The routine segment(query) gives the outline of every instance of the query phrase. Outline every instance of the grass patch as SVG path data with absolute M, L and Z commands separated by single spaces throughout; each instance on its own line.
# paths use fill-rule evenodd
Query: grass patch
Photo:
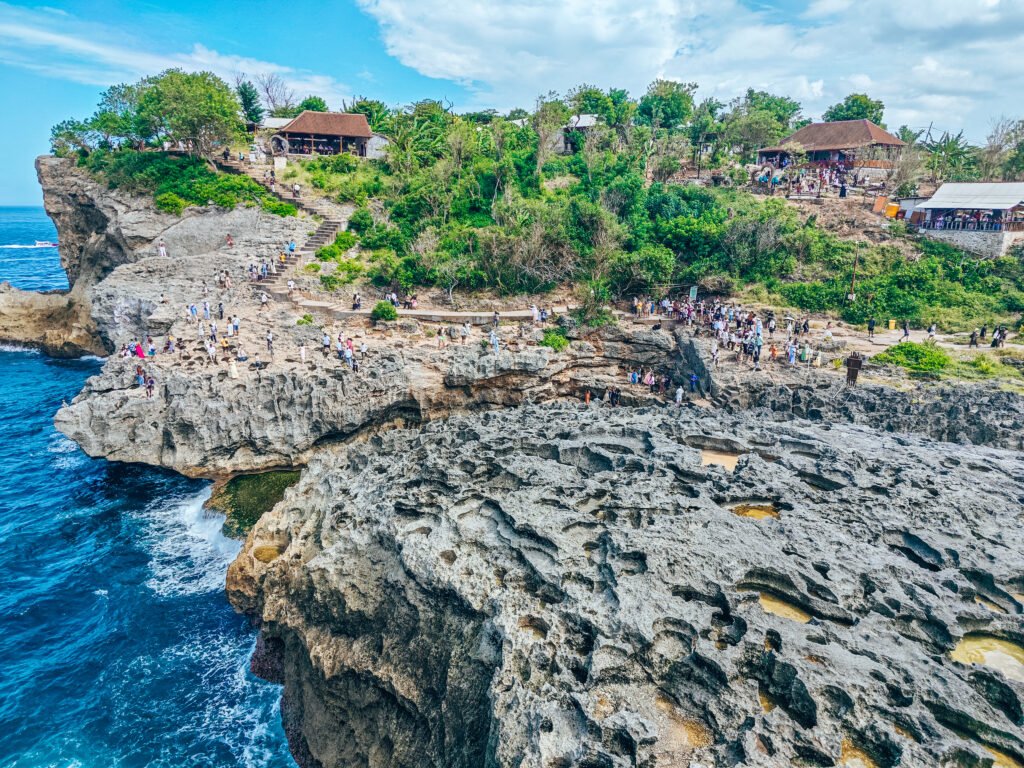
M 232 478 L 215 490 L 207 505 L 225 514 L 226 518 L 223 528 L 225 535 L 237 538 L 244 537 L 264 513 L 271 509 L 282 500 L 286 489 L 296 483 L 301 475 L 300 471 L 279 471 L 250 475 L 241 475 Z
M 1022 378 L 1021 372 L 1013 366 L 1005 363 L 997 357 L 987 353 L 979 353 L 970 359 L 956 361 L 949 371 L 950 375 L 965 379 L 1018 379 Z
M 917 373 L 942 373 L 953 363 L 952 358 L 943 350 L 932 343 L 901 342 L 870 358 L 873 363 L 898 366 Z
M 313 325 L 314 319 L 312 315 L 307 313 L 297 320 L 297 326 L 308 326 Z

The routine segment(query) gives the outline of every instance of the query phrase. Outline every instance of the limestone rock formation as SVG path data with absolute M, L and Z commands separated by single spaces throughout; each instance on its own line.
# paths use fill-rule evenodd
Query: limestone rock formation
M 0 340 L 16 344 L 35 347 L 54 357 L 77 357 L 88 354 L 101 355 L 107 352 L 98 338 L 96 329 L 87 307 L 70 295 L 61 292 L 41 293 L 20 290 L 3 281 L 0 285 Z
M 229 597 L 263 624 L 253 669 L 285 684 L 282 711 L 293 752 L 303 768 L 658 766 L 986 766 L 995 752 L 1024 761 L 1024 657 L 982 653 L 983 665 L 953 661 L 968 643 L 1024 642 L 1024 540 L 1019 534 L 1024 462 L 1017 453 L 880 433 L 862 426 L 785 423 L 689 408 L 619 409 L 530 405 L 429 424 L 419 430 L 395 430 L 319 451 L 280 505 L 260 520 L 228 575 Z
M 9 289 L 0 290 L 0 340 L 40 346 L 47 352 L 64 355 L 110 352 L 130 338 L 165 332 L 185 303 L 196 300 L 199 287 L 213 283 L 218 272 L 227 269 L 241 285 L 247 263 L 274 256 L 288 240 L 301 237 L 309 228 L 309 220 L 268 215 L 253 207 L 225 210 L 213 207 L 187 209 L 181 217 L 160 213 L 150 200 L 111 189 L 64 158 L 44 156 L 37 159 L 36 168 L 43 191 L 45 209 L 58 229 L 60 259 L 71 287 L 67 293 L 36 294 Z M 234 235 L 236 246 L 230 253 L 223 248 L 228 232 Z M 156 245 L 162 240 L 167 244 L 168 258 L 159 258 Z
M 579 396 L 587 385 L 599 392 L 613 383 L 621 384 L 623 366 L 662 363 L 677 357 L 674 338 L 667 332 L 608 330 L 560 355 L 535 345 L 495 354 L 476 345 L 454 345 L 445 350 L 383 341 L 357 375 L 319 354 L 304 366 L 292 355 L 266 371 L 243 368 L 239 379 L 230 378 L 226 365 L 211 365 L 197 355 L 159 356 L 146 366 L 158 365 L 159 395 L 150 401 L 134 383 L 135 360 L 111 357 L 99 376 L 91 378 L 71 404 L 58 412 L 54 423 L 90 455 L 166 467 L 195 477 L 302 465 L 319 445 L 348 437 L 364 429 L 398 421 L 414 424 L 436 419 L 454 412 Z M 283 345 L 292 350 L 298 347 L 294 339 Z M 642 400 L 642 393 L 635 393 L 630 401 Z

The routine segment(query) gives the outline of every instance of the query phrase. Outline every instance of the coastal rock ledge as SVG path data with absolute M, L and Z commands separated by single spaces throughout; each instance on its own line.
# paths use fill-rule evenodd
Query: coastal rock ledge
M 883 434 L 865 426 L 769 421 L 752 415 L 685 408 L 594 409 L 571 405 L 528 406 L 466 416 L 325 447 L 313 456 L 300 481 L 252 530 L 227 579 L 230 599 L 262 625 L 253 670 L 284 685 L 282 713 L 293 753 L 302 767 L 609 768 L 672 766 L 990 766 L 1024 762 L 1024 622 L 1024 539 L 1019 535 L 1024 469 L 1020 454 L 1000 449 L 946 444 L 915 436 Z

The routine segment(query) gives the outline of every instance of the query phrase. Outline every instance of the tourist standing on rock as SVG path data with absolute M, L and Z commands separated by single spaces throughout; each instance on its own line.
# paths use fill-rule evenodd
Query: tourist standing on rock
M 675 402 L 677 406 L 681 406 L 683 401 L 684 391 L 683 387 L 680 383 L 675 392 Z
M 331 343 L 330 337 L 326 330 L 324 330 L 321 341 L 322 345 L 323 356 L 325 357 L 329 356 Z
M 267 308 L 269 299 L 268 293 L 264 292 L 260 292 L 260 312 Z
M 903 333 L 901 337 L 900 342 L 905 341 L 903 340 L 910 341 L 910 335 L 909 322 L 905 319 L 902 324 Z
M 936 336 L 937 328 L 936 323 L 932 322 L 928 328 L 928 341 L 934 341 Z
M 979 332 L 977 328 L 970 334 L 969 341 L 969 348 L 977 348 L 978 346 Z
M 469 321 L 465 321 L 463 325 L 460 334 L 461 338 L 461 342 L 464 346 L 470 334 L 471 328 Z
M 163 258 L 166 258 L 168 254 L 166 244 L 162 237 L 158 244 L 158 255 Z
M 231 359 L 229 362 L 229 375 L 231 379 L 236 380 L 239 378 L 237 367 L 235 360 Z
M 497 333 L 495 329 L 497 325 L 490 331 L 489 338 L 490 344 L 491 344 L 496 355 L 500 353 L 500 341 Z
M 499 313 L 496 309 L 493 314 L 492 321 L 492 327 L 495 329 L 499 327 L 500 319 Z
M 226 245 L 229 249 L 234 247 L 234 241 L 232 236 L 229 232 L 226 236 Z
M 146 393 L 147 399 L 152 399 L 155 385 L 155 380 L 151 374 L 150 374 L 146 380 Z
M 223 321 L 224 317 L 224 308 L 222 302 L 218 302 L 217 308 L 218 312 L 218 319 Z
M 873 316 L 867 320 L 868 339 L 873 339 L 876 325 L 876 322 Z
M 266 336 L 267 350 L 271 357 L 273 357 L 273 335 L 272 331 L 268 331 Z

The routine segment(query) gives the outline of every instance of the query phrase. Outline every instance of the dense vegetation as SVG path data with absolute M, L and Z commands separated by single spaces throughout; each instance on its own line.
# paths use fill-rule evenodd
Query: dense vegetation
M 507 293 L 544 291 L 565 283 L 582 284 L 584 293 L 608 298 L 673 290 L 693 283 L 725 293 L 755 285 L 763 297 L 808 311 L 834 311 L 850 322 L 907 318 L 915 325 L 937 321 L 946 329 L 1007 319 L 1024 309 L 1024 273 L 1018 258 L 978 261 L 946 245 L 930 241 L 910 242 L 906 248 L 854 243 L 832 235 L 780 199 L 755 196 L 737 189 L 665 183 L 659 167 L 678 171 L 682 162 L 697 160 L 684 131 L 657 127 L 658 119 L 684 124 L 697 118 L 687 91 L 652 88 L 633 112 L 615 103 L 615 92 L 577 92 L 567 103 L 553 99 L 540 104 L 529 125 L 518 125 L 494 115 L 455 116 L 433 101 L 395 112 L 373 103 L 374 120 L 393 139 L 386 161 L 366 164 L 345 156 L 306 160 L 286 173 L 339 200 L 359 206 L 352 217 L 345 252 L 358 237 L 365 269 L 376 284 L 409 290 L 418 285 L 436 285 L 448 291 L 486 289 Z M 569 139 L 577 144 L 569 155 L 545 150 L 546 121 L 560 127 L 577 106 L 608 116 L 598 127 Z M 798 118 L 799 105 L 752 91 L 737 108 L 759 120 L 772 110 L 776 133 Z M 705 159 L 719 177 L 747 178 L 724 148 L 705 147 Z M 350 263 L 341 276 L 324 280 L 337 288 L 356 276 Z M 856 261 L 856 301 L 847 301 Z M 653 91 L 669 103 L 651 104 Z
M 597 312 L 608 298 L 678 289 L 695 283 L 723 293 L 749 287 L 764 297 L 806 310 L 839 312 L 846 320 L 905 318 L 917 324 L 937 321 L 947 329 L 1007 319 L 1024 310 L 1024 275 L 1017 257 L 982 263 L 946 246 L 925 241 L 902 248 L 850 243 L 835 237 L 778 199 L 757 197 L 729 187 L 745 183 L 756 148 L 776 143 L 808 121 L 793 98 L 751 89 L 726 105 L 714 98 L 696 99 L 696 84 L 658 80 L 636 101 L 624 90 L 581 85 L 562 97 L 552 93 L 537 100 L 533 113 L 516 109 L 501 117 L 494 110 L 458 115 L 436 101 L 423 101 L 399 110 L 363 97 L 343 108 L 365 114 L 372 128 L 390 139 L 385 161 L 364 162 L 346 155 L 309 159 L 290 166 L 283 176 L 357 208 L 347 233 L 317 254 L 319 261 L 308 268 L 331 291 L 365 275 L 382 287 L 439 286 L 451 297 L 456 290 L 490 289 L 501 293 L 538 292 L 569 284 L 578 285 L 582 302 Z M 83 164 L 116 186 L 154 194 L 161 209 L 177 213 L 190 204 L 260 204 L 274 212 L 289 213 L 247 178 L 218 176 L 199 159 L 245 138 L 242 127 L 267 112 L 278 115 L 328 108 L 314 95 L 300 101 L 275 77 L 241 80 L 234 89 L 211 74 L 172 71 L 106 90 L 92 118 L 66 121 L 53 129 L 54 152 L 79 155 Z M 910 145 L 892 183 L 907 192 L 927 173 L 933 180 L 1014 179 L 1024 175 L 1024 121 L 1002 120 L 984 147 L 970 147 L 961 136 L 932 137 L 902 126 L 897 131 Z M 826 120 L 866 118 L 881 122 L 885 105 L 863 94 L 852 94 L 826 111 Z M 685 167 L 716 186 L 685 186 L 670 182 Z M 193 158 L 135 151 L 169 142 L 185 148 Z M 595 126 L 574 130 L 571 117 L 583 114 L 596 117 Z M 846 298 L 856 276 L 856 300 Z
M 118 151 L 98 150 L 80 157 L 79 164 L 106 181 L 111 188 L 120 188 L 135 194 L 152 194 L 159 209 L 165 212 L 179 215 L 187 206 L 212 204 L 229 209 L 241 205 L 258 205 L 269 212 L 280 215 L 295 215 L 295 206 L 280 201 L 269 193 L 263 186 L 247 176 L 216 173 L 202 158 L 123 149 Z

